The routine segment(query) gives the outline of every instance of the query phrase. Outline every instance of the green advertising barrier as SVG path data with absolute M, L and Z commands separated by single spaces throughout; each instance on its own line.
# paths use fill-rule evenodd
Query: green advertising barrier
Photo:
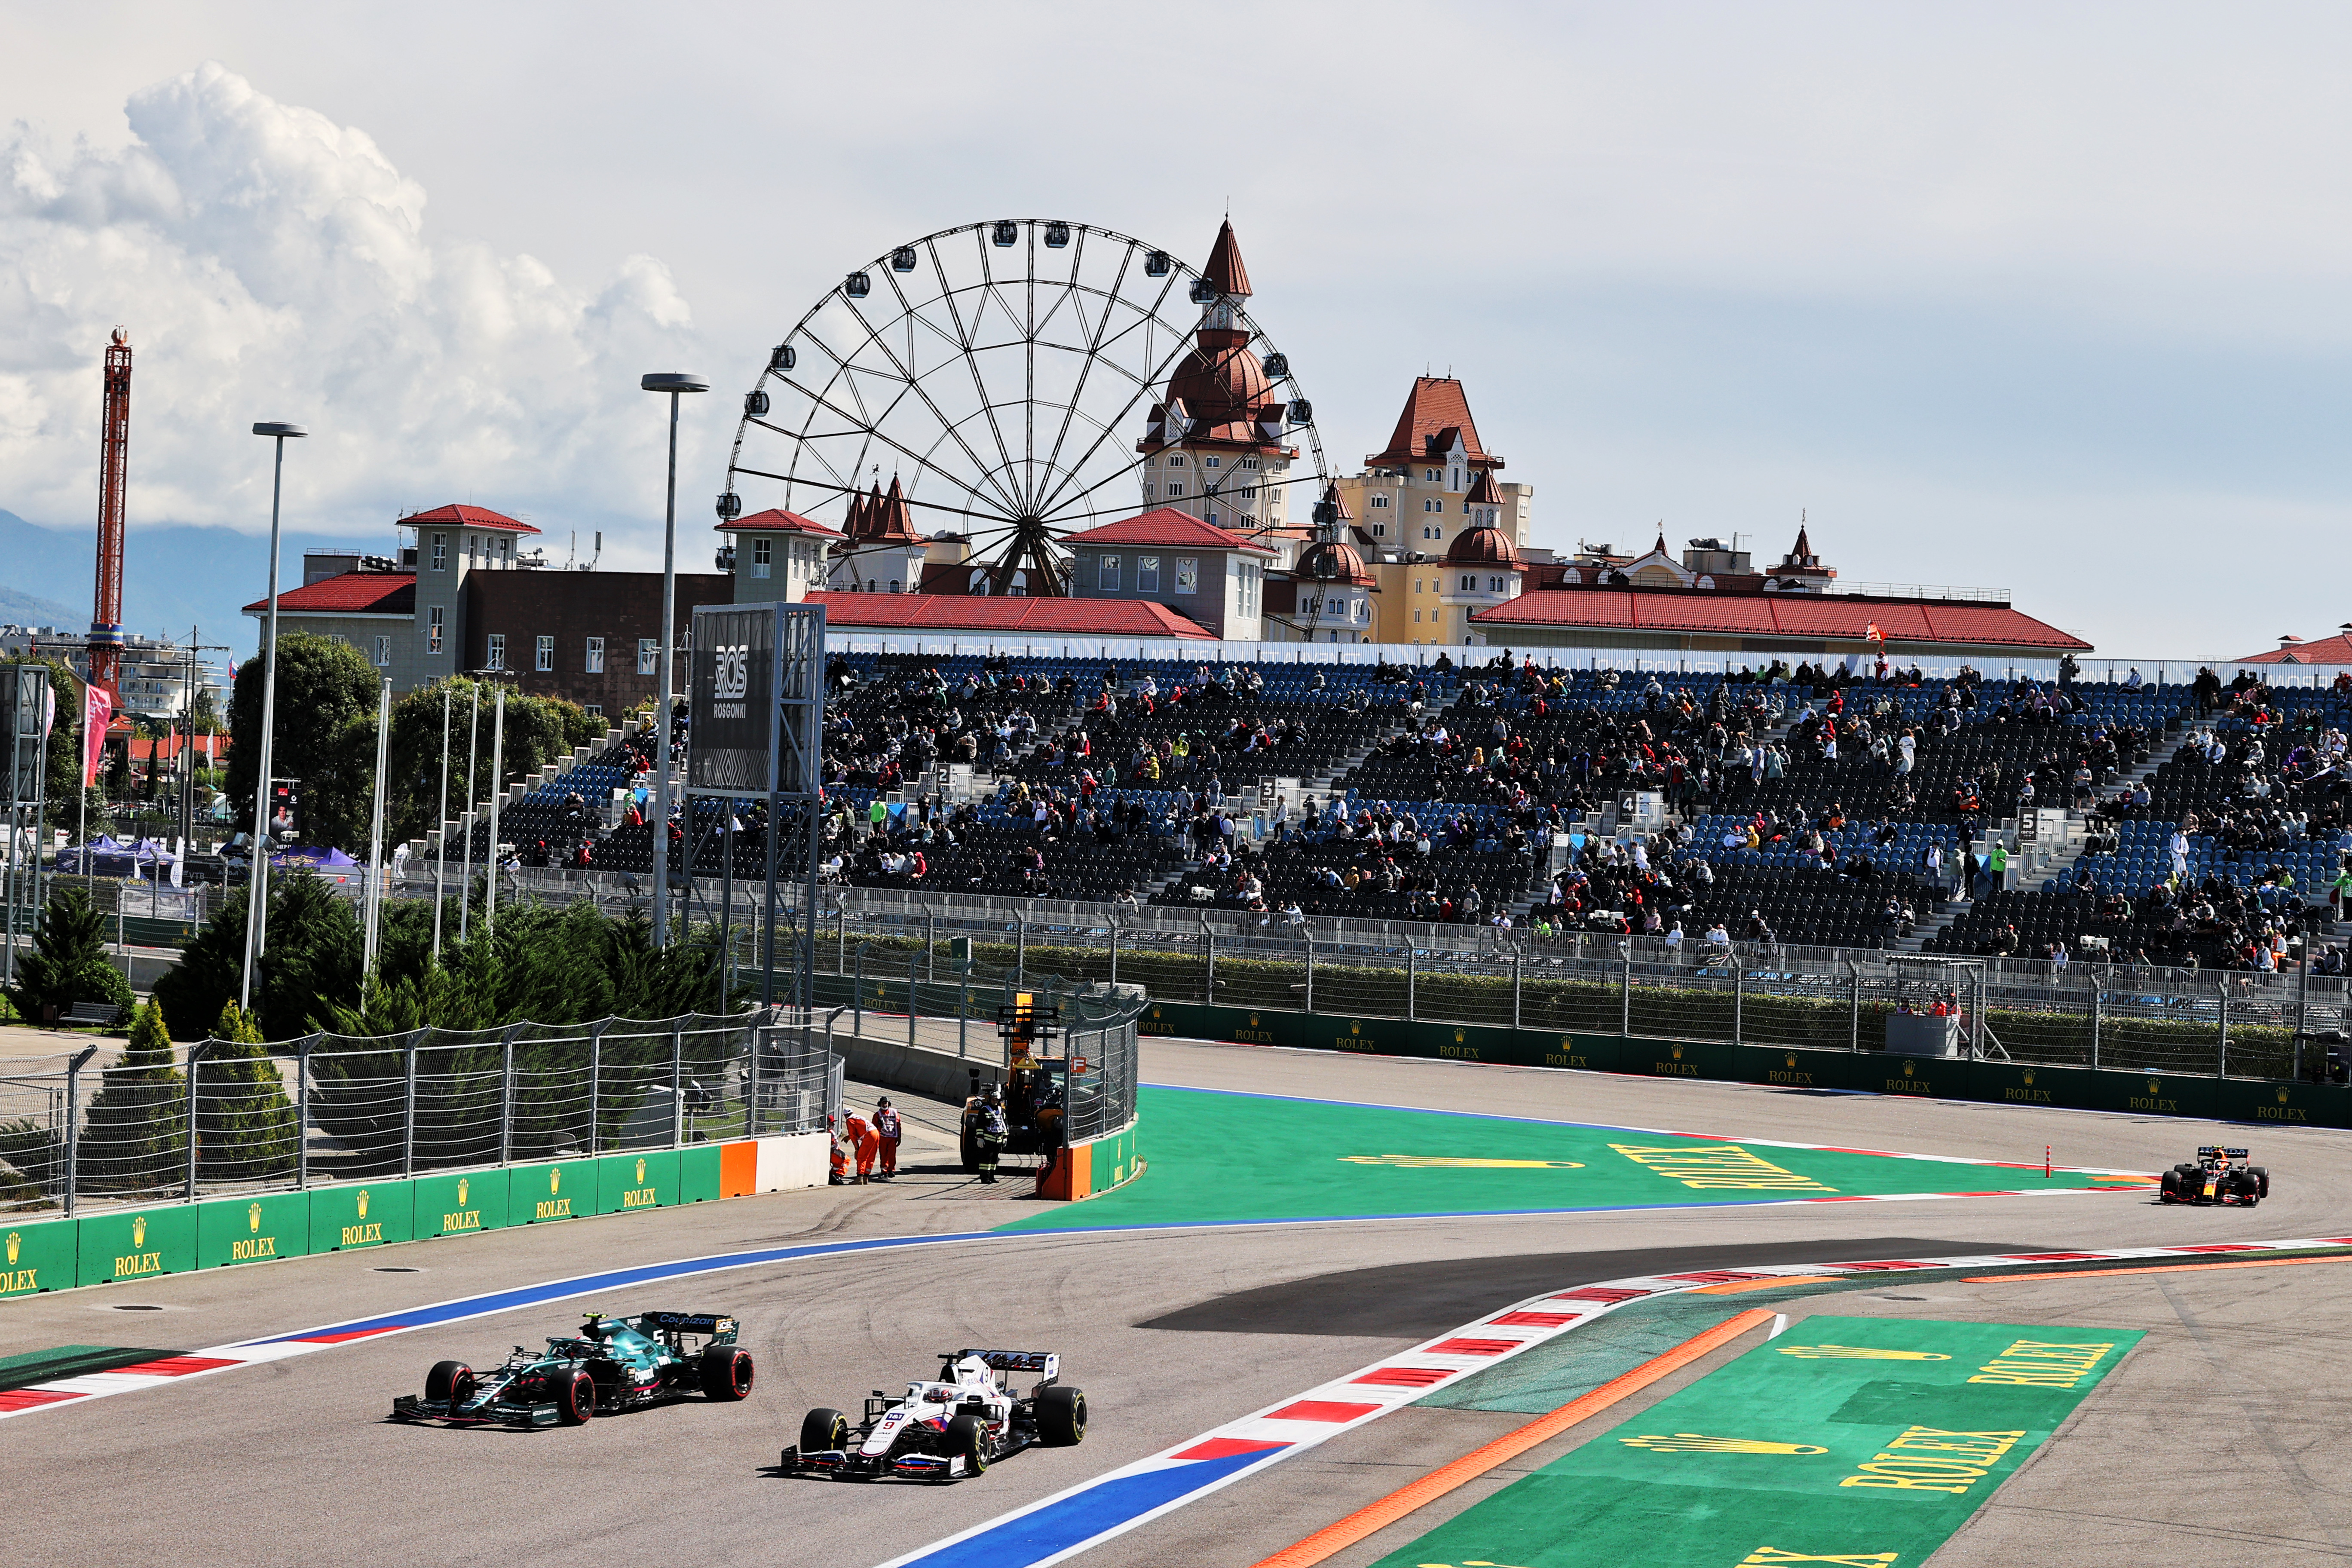
M 68 1288 L 76 1284 L 75 1270 L 78 1249 L 78 1226 L 75 1221 L 59 1220 L 9 1226 L 0 1237 L 0 1298 Z
M 120 1211 L 78 1220 L 76 1283 L 84 1285 L 124 1281 L 198 1268 L 198 1221 L 196 1206 L 174 1204 L 144 1209 Z
M 1856 1059 L 1853 1053 L 1746 1045 L 1733 1047 L 1731 1078 L 1743 1082 L 1785 1088 L 1822 1090 L 1849 1089 Z
M 2095 1087 L 2092 1074 L 2084 1069 L 1979 1060 L 1968 1065 L 1968 1098 L 1986 1102 L 2074 1109 L 2093 1109 Z
M 1629 1038 L 1621 1043 L 1619 1071 L 1644 1076 L 1736 1082 L 1740 1078 L 1734 1047 L 1726 1042 L 1685 1042 Z
M 1616 1037 L 1564 1034 L 1555 1035 L 1529 1031 L 1523 1033 L 1530 1047 L 1527 1065 L 1575 1070 L 1618 1071 L 1622 1043 Z
M 1240 1043 L 1267 1046 L 1295 1046 L 1302 1025 L 1313 1016 L 1285 1011 L 1219 1007 L 1200 1009 L 1221 1016 L 1219 1037 Z
M 678 1203 L 689 1204 L 718 1200 L 722 1194 L 722 1157 L 719 1144 L 713 1143 L 688 1147 L 679 1152 Z
M 362 1185 L 333 1186 L 310 1190 L 309 1223 L 313 1252 L 324 1252 L 405 1242 L 415 1236 L 415 1201 L 412 1184 L 396 1180 Z
M 1121 1184 L 1132 1175 L 1138 1156 L 1136 1127 L 1131 1124 L 1120 1131 L 1095 1141 L 1089 1146 L 1089 1187 L 1092 1192 L 1104 1192 Z
M 198 1225 L 198 1268 L 211 1268 L 302 1256 L 310 1251 L 310 1198 L 307 1193 L 293 1192 L 201 1203 L 194 1205 Z
M 458 1174 L 420 1177 L 412 1184 L 412 1237 L 422 1239 L 501 1228 L 509 1224 L 509 1201 L 511 1172 L 496 1169 Z
M 678 1203 L 679 1162 L 677 1151 L 661 1151 L 604 1157 L 594 1163 L 597 1170 L 595 1205 L 590 1212 L 604 1214 L 637 1211 Z
M 2260 1080 L 2214 1080 L 2207 1093 L 2215 1115 L 2221 1119 L 2291 1126 L 2317 1126 L 2342 1127 L 2346 1125 L 2347 1090 L 2342 1087 Z
M 599 1192 L 597 1160 L 580 1160 L 512 1167 L 509 1173 L 507 1224 L 543 1223 L 596 1215 Z

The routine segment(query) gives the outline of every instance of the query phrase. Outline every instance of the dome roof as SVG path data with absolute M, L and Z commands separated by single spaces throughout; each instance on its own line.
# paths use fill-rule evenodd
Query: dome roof
M 1199 428 L 1205 429 L 1250 420 L 1257 407 L 1268 399 L 1272 385 L 1256 355 L 1247 348 L 1248 334 L 1238 330 L 1202 329 L 1195 347 L 1188 351 L 1168 383 L 1167 395 L 1171 400 L 1181 400 Z
M 1478 526 L 1465 531 L 1454 540 L 1444 559 L 1448 564 L 1496 567 L 1513 570 L 1519 569 L 1515 549 L 1507 536 L 1495 526 Z
M 1365 567 L 1360 552 L 1349 542 L 1328 540 L 1316 542 L 1301 553 L 1297 569 L 1297 576 L 1303 581 L 1367 583 L 1372 580 Z

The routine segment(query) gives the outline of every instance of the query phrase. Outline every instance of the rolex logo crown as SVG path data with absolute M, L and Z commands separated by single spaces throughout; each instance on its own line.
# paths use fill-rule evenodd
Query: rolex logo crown
M 1740 1438 L 1720 1437 L 1687 1433 L 1677 1433 L 1670 1436 L 1643 1435 L 1620 1440 L 1624 1446 L 1656 1452 L 1696 1452 L 1793 1456 L 1818 1455 L 1827 1452 L 1823 1447 Z

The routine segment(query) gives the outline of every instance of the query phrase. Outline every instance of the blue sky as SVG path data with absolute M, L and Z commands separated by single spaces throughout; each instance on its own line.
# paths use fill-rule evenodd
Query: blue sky
M 1055 215 L 1141 235 L 1198 261 L 1229 203 L 1268 324 L 1313 394 L 1327 449 L 1344 462 L 1380 447 L 1412 374 L 1449 368 L 1465 379 L 1486 440 L 1536 491 L 1539 543 L 1741 533 L 1777 556 L 1805 510 L 1816 545 L 1852 581 L 2011 586 L 2022 607 L 2123 656 L 2228 657 L 2346 620 L 2330 569 L 2352 489 L 2337 453 L 2352 335 L 2345 12 L 2315 5 L 1490 5 L 1117 6 L 444 5 L 313 9 L 219 5 L 0 6 L 0 99 L 16 119 L 0 170 L 0 506 L 48 526 L 85 526 L 93 505 L 99 346 L 118 320 L 140 345 L 131 520 L 266 526 L 267 450 L 242 431 L 254 417 L 306 418 L 318 432 L 289 478 L 303 526 L 381 539 L 397 510 L 465 499 L 607 536 L 607 561 L 649 565 L 658 552 L 660 422 L 635 374 L 675 366 L 749 387 L 771 342 L 848 268 L 916 236 L 982 217 Z M 724 461 L 728 398 L 689 418 L 682 493 L 699 529 Z M 11 583 L 73 604 L 86 588 Z

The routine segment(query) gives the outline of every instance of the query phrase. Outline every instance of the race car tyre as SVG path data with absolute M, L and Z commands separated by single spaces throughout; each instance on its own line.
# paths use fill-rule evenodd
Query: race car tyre
M 945 1433 L 950 1454 L 960 1454 L 966 1458 L 968 1470 L 974 1475 L 985 1472 L 990 1463 L 990 1447 L 985 1425 L 979 1417 L 961 1414 L 950 1420 Z
M 804 1416 L 801 1429 L 799 1449 L 803 1454 L 841 1450 L 847 1447 L 849 1432 L 846 1418 L 838 1409 L 816 1408 L 809 1411 Z
M 752 1357 L 740 1348 L 714 1346 L 704 1350 L 699 1361 L 700 1385 L 705 1395 L 712 1400 L 737 1401 L 747 1397 L 752 1387 L 754 1377 Z
M 453 1401 L 461 1404 L 472 1397 L 476 1387 L 475 1374 L 467 1364 L 453 1361 L 445 1361 L 433 1365 L 426 1376 L 425 1398 L 429 1402 Z
M 1074 1446 L 1083 1441 L 1087 1424 L 1087 1405 L 1082 1389 L 1057 1384 L 1042 1389 L 1035 1397 L 1035 1419 L 1042 1444 L 1055 1447 Z
M 2257 1198 L 2266 1198 L 2269 1194 L 2270 1180 L 2266 1168 L 2261 1167 L 2251 1167 L 2249 1173 L 2254 1180 Z
M 551 1379 L 559 1424 L 569 1426 L 585 1425 L 593 1416 L 595 1410 L 597 1393 L 594 1379 L 585 1369 L 576 1369 L 567 1375 L 558 1374 Z
M 2160 1203 L 2168 1204 L 2180 1202 L 2178 1170 L 2163 1173 L 2160 1183 Z

